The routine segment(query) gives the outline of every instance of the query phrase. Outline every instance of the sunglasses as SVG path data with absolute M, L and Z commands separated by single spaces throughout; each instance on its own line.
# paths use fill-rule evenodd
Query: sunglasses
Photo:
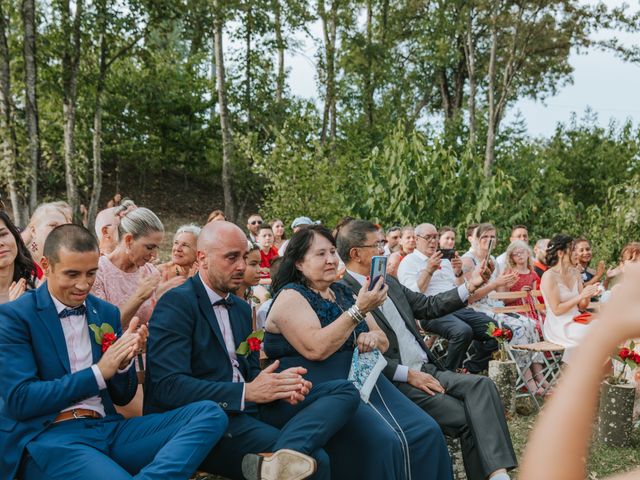
M 257 225 L 261 225 L 264 222 L 261 220 L 255 220 L 250 222 L 249 223 L 249 224 L 254 225 L 259 224 Z

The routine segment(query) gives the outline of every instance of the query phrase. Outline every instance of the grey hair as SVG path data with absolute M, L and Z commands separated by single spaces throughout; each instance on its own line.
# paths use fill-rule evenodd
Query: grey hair
M 378 232 L 378 227 L 369 221 L 359 220 L 353 220 L 341 228 L 338 233 L 336 240 L 338 255 L 343 262 L 347 263 L 351 260 L 350 255 L 350 249 L 361 246 L 366 242 L 367 234 Z
M 151 233 L 160 232 L 164 233 L 164 227 L 162 223 L 155 213 L 148 209 L 143 207 L 139 207 L 126 213 L 121 219 L 118 229 L 118 232 L 121 239 L 123 238 L 125 234 L 131 234 L 134 239 L 151 234 Z
M 177 229 L 177 230 L 174 236 L 174 238 L 183 233 L 188 233 L 193 234 L 196 238 L 197 239 L 202 229 L 198 226 L 194 224 L 186 224 L 181 226 Z

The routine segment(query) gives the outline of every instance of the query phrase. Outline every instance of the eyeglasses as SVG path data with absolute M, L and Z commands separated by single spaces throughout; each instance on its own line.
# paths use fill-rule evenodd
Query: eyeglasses
M 384 241 L 381 241 L 377 242 L 373 243 L 375 244 L 367 245 L 359 245 L 353 247 L 355 248 L 375 248 L 379 250 L 383 250 L 386 242 Z
M 439 234 L 432 234 L 428 235 L 416 235 L 416 237 L 421 238 L 427 241 L 438 240 L 440 236 Z
M 259 224 L 257 225 L 261 225 L 264 222 L 261 220 L 255 220 L 250 222 L 249 223 L 249 224 L 254 225 Z

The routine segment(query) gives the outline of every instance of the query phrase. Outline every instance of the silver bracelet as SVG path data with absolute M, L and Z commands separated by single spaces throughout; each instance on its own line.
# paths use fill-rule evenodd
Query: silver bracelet
M 353 306 L 349 308 L 347 312 L 351 317 L 354 324 L 356 325 L 360 323 L 364 320 L 364 316 L 358 307 L 354 304 Z

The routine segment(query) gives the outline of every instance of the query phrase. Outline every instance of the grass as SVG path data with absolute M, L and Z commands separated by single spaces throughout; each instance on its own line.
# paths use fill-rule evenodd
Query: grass
M 608 446 L 594 442 L 591 448 L 587 471 L 589 480 L 603 479 L 613 475 L 637 468 L 640 464 L 640 429 L 635 428 L 633 432 L 631 446 L 624 448 Z M 526 446 L 528 436 L 535 423 L 537 415 L 516 415 L 508 421 L 513 444 L 518 458 L 520 460 Z M 517 469 L 512 474 L 512 478 L 517 479 Z

